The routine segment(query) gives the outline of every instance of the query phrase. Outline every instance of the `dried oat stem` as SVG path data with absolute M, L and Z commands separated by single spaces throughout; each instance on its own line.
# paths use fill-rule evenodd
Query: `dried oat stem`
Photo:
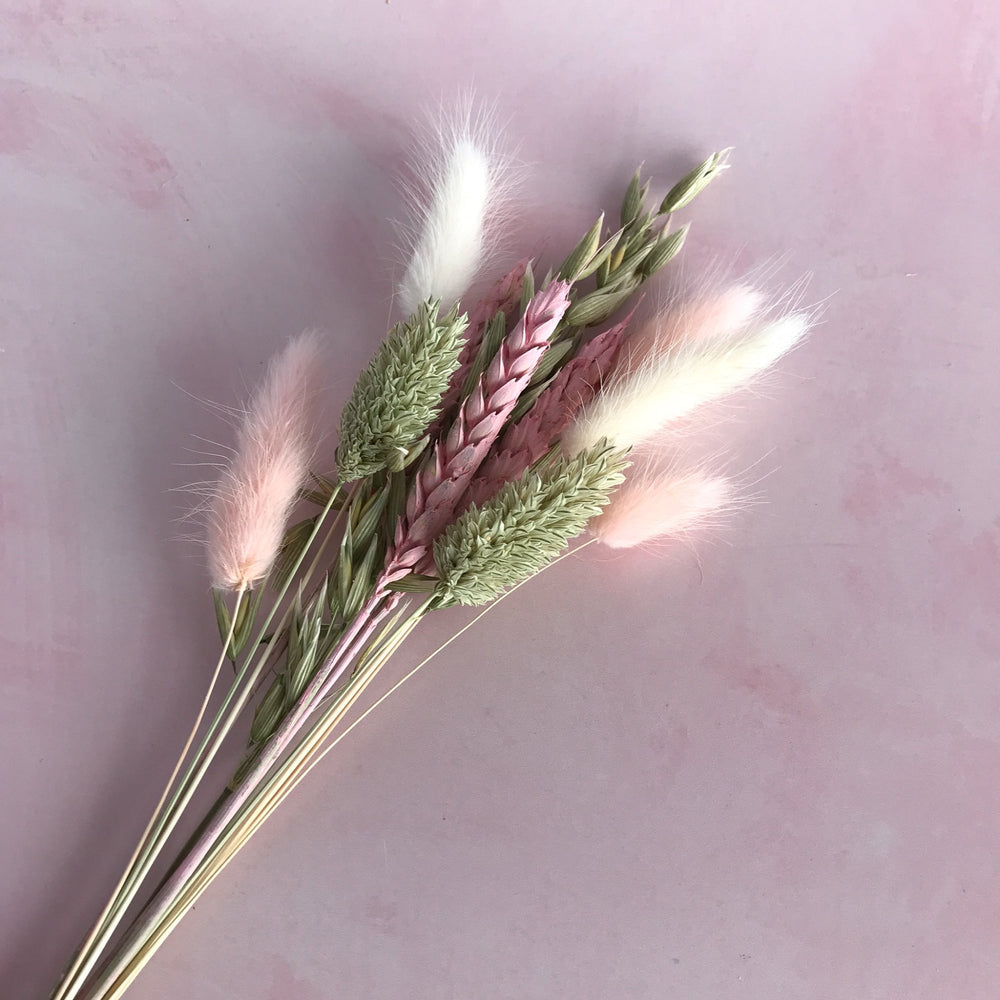
M 49 1000 L 61 1000 L 76 983 L 82 983 L 95 965 L 105 944 L 115 930 L 124 907 L 118 900 L 129 883 L 136 865 L 150 841 L 161 813 L 200 728 L 227 656 L 237 619 L 237 613 L 247 589 L 242 586 L 236 593 L 229 634 L 225 641 L 194 723 L 155 808 L 116 886 L 96 922 L 78 950 L 63 979 L 51 996 Z

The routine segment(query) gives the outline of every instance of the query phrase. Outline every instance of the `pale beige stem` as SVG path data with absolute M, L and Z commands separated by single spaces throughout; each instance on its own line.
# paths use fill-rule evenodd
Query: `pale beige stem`
M 203 720 L 233 639 L 241 603 L 246 593 L 245 585 L 237 591 L 228 634 L 223 644 L 221 653 L 194 723 L 158 802 L 120 879 L 62 981 L 49 1000 L 62 1000 L 70 995 L 69 990 L 83 982 L 96 962 L 104 943 L 117 926 L 117 920 L 105 926 L 138 859 L 148 844 L 150 836 L 193 743 Z M 99 936 L 102 941 L 94 947 Z

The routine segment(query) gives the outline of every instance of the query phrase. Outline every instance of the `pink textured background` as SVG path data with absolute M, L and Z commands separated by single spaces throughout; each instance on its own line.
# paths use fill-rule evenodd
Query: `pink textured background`
M 726 440 L 733 468 L 763 473 L 766 502 L 695 547 L 568 560 L 509 601 L 346 741 L 187 918 L 129 994 L 139 999 L 445 998 L 975 1000 L 1000 994 L 1000 538 L 997 369 L 1000 225 L 1000 29 L 993 0 L 668 4 L 361 2 L 3 2 L 0 6 L 0 566 L 0 996 L 41 999 L 110 888 L 157 796 L 218 646 L 199 553 L 176 540 L 196 434 L 224 438 L 226 427 L 186 394 L 234 403 L 284 337 L 310 324 L 328 328 L 336 348 L 330 398 L 340 401 L 384 328 L 394 270 L 390 218 L 401 210 L 391 179 L 415 112 L 470 85 L 498 105 L 527 165 L 520 243 L 559 249 L 617 197 L 638 160 L 664 183 L 708 149 L 735 145 L 734 170 L 696 205 L 681 279 L 717 258 L 731 274 L 771 264 L 778 285 L 811 270 L 810 300 L 826 300 L 825 322 L 762 393 L 733 401 Z M 432 623 L 399 660 L 410 664 L 466 619 L 456 611 Z

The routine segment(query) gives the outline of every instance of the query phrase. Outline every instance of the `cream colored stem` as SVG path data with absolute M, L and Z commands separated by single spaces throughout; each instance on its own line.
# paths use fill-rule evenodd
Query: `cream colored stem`
M 242 586 L 237 592 L 229 630 L 217 663 L 193 726 L 157 804 L 129 861 L 113 892 L 61 982 L 51 996 L 50 1000 L 61 1000 L 71 995 L 69 991 L 83 982 L 98 959 L 101 951 L 118 924 L 118 920 L 108 920 L 119 898 L 120 893 L 128 880 L 139 857 L 147 845 L 150 836 L 193 743 L 203 720 L 233 639 L 241 603 L 246 593 L 246 588 Z

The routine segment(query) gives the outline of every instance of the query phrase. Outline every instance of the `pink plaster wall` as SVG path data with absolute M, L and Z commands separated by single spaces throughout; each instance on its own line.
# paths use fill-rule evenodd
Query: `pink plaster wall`
M 991 1000 L 1000 994 L 1000 518 L 997 259 L 1000 248 L 1000 23 L 990 0 L 603 5 L 463 2 L 6 1 L 0 8 L 0 546 L 5 585 L 0 616 L 0 996 L 42 998 L 127 859 L 199 698 L 218 641 L 198 549 L 179 541 L 197 434 L 225 438 L 226 428 L 191 396 L 234 403 L 286 335 L 319 324 L 335 346 L 329 394 L 341 401 L 386 324 L 395 265 L 389 219 L 402 210 L 391 181 L 416 112 L 471 85 L 499 108 L 527 169 L 515 231 L 520 246 L 559 249 L 606 206 L 641 159 L 664 184 L 707 149 L 735 145 L 733 170 L 690 212 L 695 226 L 675 281 L 696 282 L 703 265 L 735 274 L 763 268 L 778 286 L 811 271 L 808 299 L 824 303 L 824 322 L 760 393 L 736 400 L 702 446 L 726 449 L 767 500 L 693 546 L 570 559 L 505 603 L 345 743 L 217 883 L 136 983 L 129 996 L 301 1000 L 337 997 L 822 1000 Z M 466 619 L 451 611 L 432 623 L 400 659 L 410 664 Z

